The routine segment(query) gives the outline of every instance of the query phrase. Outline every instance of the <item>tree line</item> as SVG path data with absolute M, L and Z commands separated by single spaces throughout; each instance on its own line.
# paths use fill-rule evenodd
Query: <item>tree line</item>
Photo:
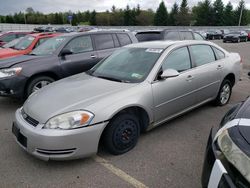
M 69 16 L 73 16 L 71 21 L 72 25 L 88 25 L 111 26 L 134 26 L 138 25 L 143 26 L 148 26 L 152 25 L 159 26 L 188 26 L 192 25 L 199 26 L 231 26 L 239 24 L 240 16 L 242 11 L 241 21 L 241 25 L 248 25 L 250 22 L 250 10 L 246 9 L 245 2 L 244 0 L 240 0 L 238 6 L 234 10 L 230 1 L 225 5 L 222 0 L 215 0 L 212 4 L 211 0 L 205 0 L 198 2 L 198 4 L 189 8 L 187 0 L 182 0 L 181 4 L 174 3 L 169 13 L 163 0 L 160 4 L 155 12 L 151 9 L 145 10 L 141 9 L 139 4 L 135 7 L 132 8 L 127 5 L 125 9 L 119 9 L 114 6 L 111 9 L 104 12 L 89 11 L 89 10 L 82 12 L 59 12 L 47 14 L 44 14 L 40 12 L 34 11 L 32 7 L 27 8 L 25 12 L 21 12 L 4 16 L 0 14 L 0 23 L 41 24 L 69 24 Z

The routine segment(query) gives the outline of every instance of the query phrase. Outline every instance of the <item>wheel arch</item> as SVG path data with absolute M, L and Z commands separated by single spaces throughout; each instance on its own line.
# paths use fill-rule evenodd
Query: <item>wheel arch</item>
M 232 85 L 232 88 L 235 84 L 235 75 L 232 73 L 230 73 L 226 75 L 224 79 L 225 80 L 229 80 Z

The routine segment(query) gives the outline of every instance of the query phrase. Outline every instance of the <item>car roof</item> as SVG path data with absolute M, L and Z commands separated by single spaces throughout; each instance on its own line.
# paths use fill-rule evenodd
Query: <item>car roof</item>
M 200 44 L 205 44 L 210 45 L 214 44 L 208 41 L 189 40 L 177 41 L 172 41 L 168 40 L 164 41 L 160 40 L 162 41 L 153 41 L 137 43 L 131 44 L 126 46 L 126 47 L 137 48 L 158 48 L 165 49 L 172 45 L 179 44 L 179 45 L 183 45 Z
M 56 36 L 61 34 L 57 33 L 49 32 L 47 33 L 34 33 L 28 35 L 35 37 L 46 36 Z

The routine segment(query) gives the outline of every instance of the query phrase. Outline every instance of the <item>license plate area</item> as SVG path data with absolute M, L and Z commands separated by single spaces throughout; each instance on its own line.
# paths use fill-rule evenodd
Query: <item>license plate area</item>
M 15 136 L 16 137 L 18 142 L 24 147 L 26 148 L 27 146 L 27 139 L 24 135 L 20 133 L 20 129 L 17 127 L 15 123 L 13 123 L 12 128 L 12 132 Z

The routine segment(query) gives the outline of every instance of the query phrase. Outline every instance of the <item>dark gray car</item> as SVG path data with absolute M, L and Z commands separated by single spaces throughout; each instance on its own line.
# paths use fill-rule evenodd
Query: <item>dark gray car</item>
M 31 54 L 0 61 L 0 96 L 11 96 L 21 98 L 26 97 L 35 91 L 47 85 L 56 80 L 72 75 L 86 71 L 93 67 L 98 62 L 105 57 L 109 56 L 114 50 L 128 44 L 137 42 L 137 40 L 133 34 L 129 32 L 119 31 L 94 31 L 96 32 L 76 33 L 66 34 L 48 40 L 34 50 Z

